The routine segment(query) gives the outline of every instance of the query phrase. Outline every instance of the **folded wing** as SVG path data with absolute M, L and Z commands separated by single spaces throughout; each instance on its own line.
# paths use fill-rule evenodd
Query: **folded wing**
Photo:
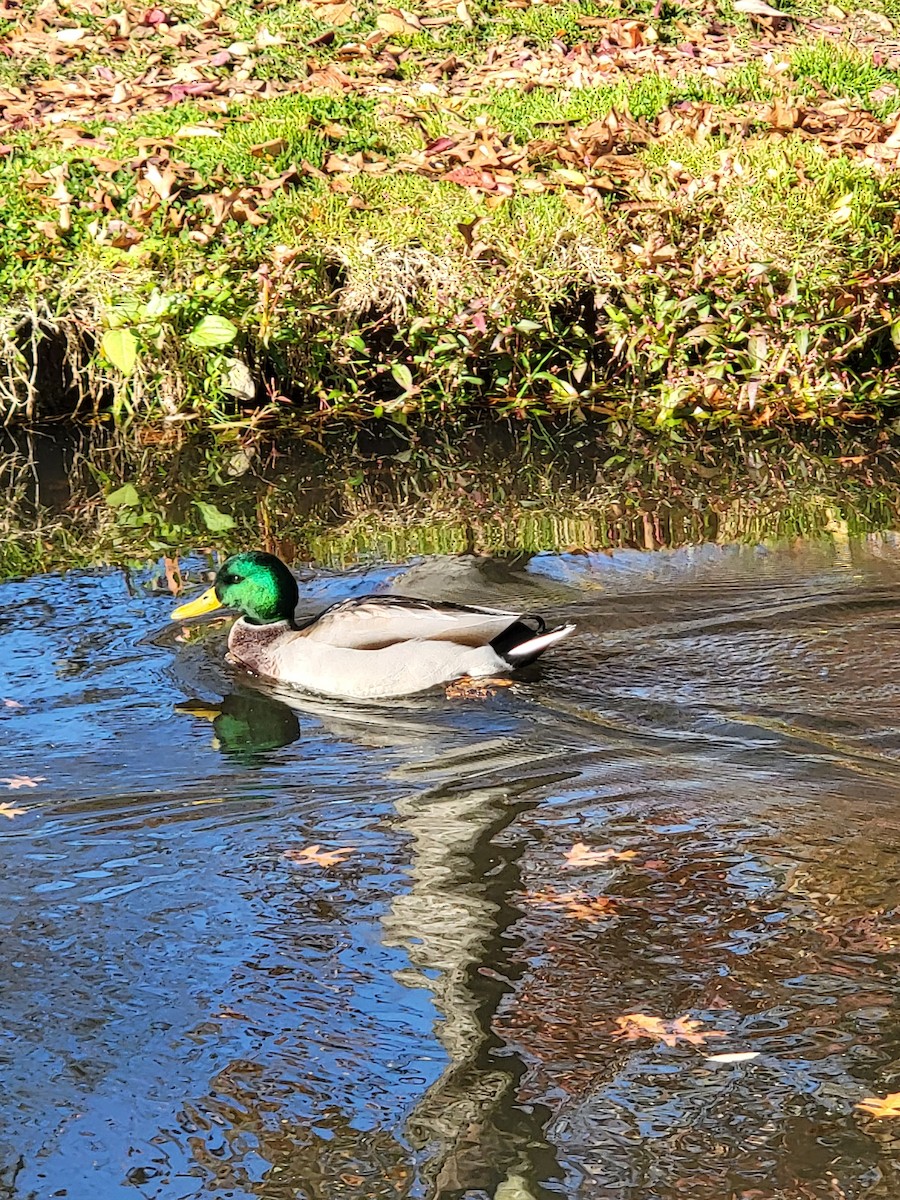
M 447 641 L 470 647 L 484 646 L 500 638 L 514 626 L 520 626 L 515 635 L 516 642 L 543 633 L 545 622 L 538 616 L 485 608 L 478 608 L 385 595 L 371 595 L 343 601 L 331 607 L 302 629 L 303 636 L 311 640 L 349 649 L 378 649 L 401 642 L 418 640 Z

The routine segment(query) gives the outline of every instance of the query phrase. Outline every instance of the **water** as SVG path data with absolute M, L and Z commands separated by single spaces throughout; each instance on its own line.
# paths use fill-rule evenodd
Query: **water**
M 308 611 L 346 595 L 385 588 L 473 603 L 520 604 L 578 622 L 579 632 L 516 686 L 482 702 L 429 697 L 368 709 L 290 696 L 241 679 L 222 663 L 224 626 L 213 623 L 187 638 L 166 620 L 173 603 L 161 566 L 44 576 L 0 585 L 0 801 L 2 950 L 0 1196 L 11 1200 L 221 1197 L 264 1200 L 405 1197 L 620 1200 L 857 1200 L 900 1195 L 900 1124 L 856 1110 L 859 1100 L 900 1090 L 896 920 L 900 840 L 900 538 L 879 535 L 773 544 L 489 559 L 462 556 L 312 573 L 301 589 Z M 296 856 L 313 845 L 347 851 L 329 868 Z M 597 860 L 578 867 L 565 858 L 580 842 Z M 186 564 L 193 579 L 209 566 L 199 557 Z

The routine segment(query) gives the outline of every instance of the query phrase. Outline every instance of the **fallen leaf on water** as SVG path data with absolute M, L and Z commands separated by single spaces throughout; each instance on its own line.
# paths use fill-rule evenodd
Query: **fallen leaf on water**
M 576 842 L 569 851 L 565 852 L 566 866 L 585 866 L 602 864 L 614 859 L 623 860 L 628 860 L 636 857 L 636 852 L 631 850 L 619 851 L 610 848 L 600 850 L 592 849 L 588 844 L 581 842 Z
M 883 1098 L 870 1097 L 856 1104 L 857 1108 L 877 1118 L 900 1117 L 900 1092 L 889 1094 Z
M 353 854 L 355 847 L 341 847 L 333 851 L 322 850 L 319 843 L 299 850 L 291 849 L 284 851 L 283 857 L 289 861 L 301 863 L 313 863 L 325 867 L 329 867 L 342 864 L 346 861 L 346 856 Z
M 24 707 L 21 703 L 13 699 L 9 698 L 4 698 L 3 703 L 4 707 L 14 709 L 18 709 Z
M 10 790 L 17 790 L 24 787 L 35 788 L 41 782 L 45 781 L 46 777 L 40 776 L 31 777 L 22 775 L 15 775 L 17 776 L 0 778 L 0 782 L 7 784 Z
M 8 803 L 0 803 L 0 814 L 8 819 L 12 819 L 27 812 L 26 809 L 16 807 Z
M 525 899 L 531 903 L 547 905 L 561 909 L 572 919 L 581 920 L 593 924 L 609 918 L 615 912 L 615 902 L 609 897 L 595 897 L 579 892 L 558 892 L 553 889 L 545 889 L 528 894 Z
M 701 1021 L 691 1019 L 685 1015 L 670 1021 L 641 1013 L 631 1013 L 615 1018 L 619 1029 L 615 1036 L 631 1040 L 646 1038 L 663 1041 L 667 1046 L 674 1047 L 680 1040 L 695 1045 L 703 1045 L 711 1038 L 720 1038 L 725 1036 L 724 1032 L 712 1030 L 703 1031 Z

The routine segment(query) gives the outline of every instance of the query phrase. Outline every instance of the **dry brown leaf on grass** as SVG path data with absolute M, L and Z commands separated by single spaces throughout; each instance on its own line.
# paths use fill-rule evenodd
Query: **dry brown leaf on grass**
M 253 145 L 250 148 L 250 154 L 256 157 L 276 157 L 286 149 L 288 144 L 286 140 L 282 138 L 278 138 L 266 142 Z
M 780 11 L 761 0 L 734 0 L 733 8 L 741 14 L 752 16 L 762 16 L 790 20 L 794 20 L 797 16 Z
M 176 182 L 176 175 L 171 166 L 167 166 L 161 171 L 155 164 L 151 163 L 145 167 L 144 177 L 161 201 L 166 201 L 171 198 L 173 188 Z
M 615 1018 L 619 1029 L 614 1036 L 628 1040 L 636 1040 L 642 1038 L 660 1041 L 673 1048 L 680 1041 L 695 1045 L 704 1045 L 709 1039 L 725 1037 L 725 1032 L 711 1030 L 703 1031 L 701 1021 L 691 1019 L 685 1015 L 670 1021 L 642 1013 L 631 1013 Z
M 423 30 L 422 22 L 415 14 L 398 8 L 392 8 L 379 14 L 376 20 L 376 27 L 386 33 L 396 35 L 411 35 Z
M 6 783 L 10 790 L 18 790 L 25 787 L 29 788 L 33 788 L 37 787 L 39 783 L 46 781 L 46 777 L 42 776 L 34 776 L 16 775 L 11 777 L 0 778 L 0 783 Z
M 347 861 L 347 857 L 355 852 L 355 847 L 341 847 L 331 851 L 323 850 L 319 843 L 302 849 L 289 849 L 283 852 L 283 857 L 289 861 L 305 865 L 313 863 L 326 868 L 342 864 Z
M 619 851 L 610 848 L 599 850 L 591 848 L 588 844 L 581 842 L 576 842 L 569 851 L 565 852 L 564 856 L 567 866 L 586 866 L 599 865 L 616 859 L 625 861 L 637 857 L 636 852 L 631 850 Z
M 889 1094 L 883 1098 L 871 1097 L 865 1099 L 855 1104 L 857 1108 L 876 1118 L 887 1118 L 900 1117 L 900 1092 Z
M 357 14 L 355 6 L 352 2 L 337 2 L 335 3 L 310 4 L 313 13 L 316 18 L 326 24 L 334 26 L 349 24 L 356 20 Z

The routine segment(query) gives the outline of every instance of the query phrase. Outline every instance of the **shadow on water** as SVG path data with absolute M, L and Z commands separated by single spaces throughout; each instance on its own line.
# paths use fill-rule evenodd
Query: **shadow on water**
M 579 636 L 509 690 L 478 704 L 429 696 L 391 705 L 353 706 L 305 697 L 243 677 L 223 664 L 224 624 L 189 630 L 164 624 L 172 603 L 163 572 L 77 571 L 2 584 L 0 704 L 3 953 L 0 1052 L 6 1119 L 0 1134 L 0 1198 L 227 1197 L 241 1200 L 424 1197 L 446 1200 L 647 1200 L 889 1200 L 900 1188 L 896 1133 L 854 1107 L 862 1098 L 900 1090 L 896 922 L 900 802 L 900 542 L 888 535 L 596 554 L 555 550 L 506 559 L 461 555 L 306 574 L 302 611 L 369 589 L 543 609 L 578 622 Z M 330 864 L 303 855 L 313 846 L 338 855 Z M 185 564 L 195 580 L 209 564 Z

